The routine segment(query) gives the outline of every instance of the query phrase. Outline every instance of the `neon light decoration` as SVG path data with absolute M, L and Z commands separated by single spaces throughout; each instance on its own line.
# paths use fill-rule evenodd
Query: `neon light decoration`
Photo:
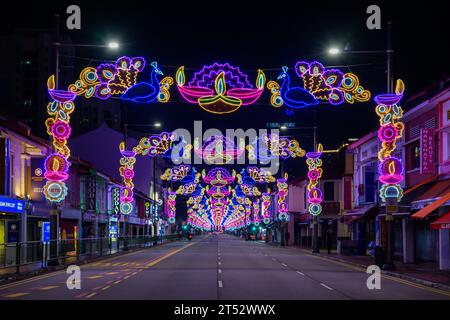
M 43 190 L 44 195 L 49 201 L 59 203 L 64 200 L 67 195 L 67 188 L 64 182 L 69 177 L 68 172 L 69 165 L 67 160 L 70 156 L 70 150 L 67 146 L 67 141 L 71 134 L 70 119 L 70 114 L 74 111 L 75 107 L 73 101 L 77 95 L 71 91 L 59 90 L 55 90 L 55 76 L 50 76 L 47 82 L 48 92 L 53 101 L 48 104 L 47 109 L 49 116 L 45 123 L 47 128 L 47 132 L 52 138 L 52 144 L 55 152 L 47 157 L 44 165 L 45 169 L 44 176 L 47 180 Z
M 122 155 L 120 162 L 121 167 L 119 169 L 120 174 L 123 180 L 123 187 L 121 188 L 120 205 L 120 210 L 122 214 L 130 214 L 133 208 L 132 202 L 134 193 L 133 194 L 134 184 L 132 180 L 134 176 L 134 165 L 136 161 L 136 153 L 133 151 L 125 150 L 125 143 L 123 142 L 119 144 L 119 149 Z
M 403 166 L 401 159 L 397 158 L 392 155 L 396 148 L 396 141 L 402 137 L 404 129 L 404 124 L 399 121 L 403 115 L 403 110 L 398 104 L 403 96 L 405 86 L 402 80 L 397 80 L 395 94 L 384 94 L 376 96 L 374 100 L 378 104 L 375 111 L 380 118 L 380 127 L 378 132 L 378 136 L 381 142 L 381 148 L 378 153 L 379 162 L 379 180 L 382 184 L 380 191 L 380 197 L 384 203 L 387 198 L 396 198 L 399 202 L 403 196 L 403 190 L 400 184 L 404 180 Z
M 285 173 L 284 178 L 281 178 L 277 179 L 278 197 L 277 201 L 278 205 L 278 220 L 282 221 L 286 221 L 289 219 L 288 210 L 288 204 L 286 198 L 288 194 L 288 185 L 287 183 L 288 175 L 289 174 Z
M 253 222 L 257 227 L 260 223 L 260 206 L 259 199 L 256 199 L 253 203 Z
M 270 211 L 269 211 L 271 203 L 270 189 L 266 189 L 268 190 L 264 193 L 262 193 L 261 202 L 261 213 L 263 220 L 264 224 L 269 224 L 271 220 L 270 215 Z
M 286 137 L 280 137 L 279 135 L 272 133 L 274 134 L 264 134 L 260 137 L 255 139 L 251 144 L 247 145 L 248 157 L 250 160 L 254 160 L 259 159 L 262 161 L 268 161 L 279 158 L 285 159 L 292 158 L 305 157 L 305 152 L 300 146 L 298 141 L 294 139 L 290 139 Z
M 204 142 L 202 147 L 199 146 L 197 140 L 194 141 L 194 152 L 208 164 L 226 164 L 231 162 L 237 159 L 243 155 L 245 151 L 245 141 L 241 142 L 239 147 L 236 147 L 235 143 L 229 138 L 224 136 L 220 136 L 214 135 L 209 138 Z
M 321 204 L 323 200 L 322 193 L 318 186 L 319 180 L 322 176 L 323 172 L 322 165 L 322 160 L 320 159 L 323 149 L 323 145 L 319 144 L 316 151 L 312 152 L 308 152 L 306 155 L 307 158 L 308 172 L 307 176 L 309 181 L 307 187 L 307 192 L 308 212 L 314 216 L 318 216 L 322 212 L 322 208 Z
M 248 76 L 240 71 L 238 67 L 234 67 L 227 63 L 223 64 L 215 63 L 213 65 L 205 66 L 199 71 L 195 73 L 193 79 L 189 82 L 188 86 L 185 86 L 186 80 L 183 66 L 178 69 L 176 73 L 176 80 L 178 89 L 182 97 L 189 103 L 197 104 L 205 110 L 212 113 L 221 114 L 231 113 L 236 111 L 243 105 L 249 105 L 255 103 L 260 97 L 263 91 L 266 80 L 265 75 L 260 69 L 258 71 L 255 90 L 248 80 Z
M 176 192 L 172 192 L 170 188 L 168 190 L 168 194 L 167 196 L 165 210 L 166 208 L 166 215 L 168 218 L 169 223 L 173 223 L 172 224 L 175 222 L 176 210 L 176 196 L 177 196 Z
M 343 74 L 339 69 L 327 69 L 320 63 L 316 61 L 310 63 L 303 61 L 299 61 L 295 66 L 295 71 L 297 75 L 301 79 L 303 83 L 302 87 L 291 86 L 291 80 L 288 71 L 288 67 L 283 67 L 280 75 L 277 79 L 283 81 L 281 86 L 275 81 L 269 81 L 267 87 L 271 93 L 271 104 L 278 108 L 285 104 L 288 108 L 299 109 L 311 106 L 318 105 L 321 101 L 329 103 L 333 105 L 339 105 L 345 102 L 352 104 L 356 101 L 363 102 L 370 100 L 370 92 L 359 85 L 359 80 L 357 76 L 351 73 Z
M 163 75 L 162 71 L 158 67 L 156 62 L 151 62 L 152 69 L 149 82 L 142 82 L 135 84 L 127 89 L 121 97 L 121 99 L 125 100 L 129 100 L 133 101 L 137 103 L 150 103 L 154 101 L 159 98 L 159 101 L 162 102 L 168 101 L 167 92 L 164 86 L 164 93 L 160 94 L 161 85 L 157 75 Z M 164 83 L 165 86 L 168 86 L 171 81 L 167 78 Z
M 264 170 L 264 169 L 251 166 L 250 166 L 245 169 L 242 170 L 241 173 L 236 175 L 236 176 L 238 180 L 238 184 L 243 184 L 252 185 L 256 183 L 270 183 L 275 182 L 275 177 L 273 177 L 270 173 L 270 172 Z
M 147 155 L 152 157 L 159 156 L 163 156 L 170 157 L 170 150 L 172 150 L 173 144 L 177 137 L 175 133 L 171 133 L 163 132 L 163 133 L 146 138 L 141 139 L 138 145 L 132 149 L 136 154 Z

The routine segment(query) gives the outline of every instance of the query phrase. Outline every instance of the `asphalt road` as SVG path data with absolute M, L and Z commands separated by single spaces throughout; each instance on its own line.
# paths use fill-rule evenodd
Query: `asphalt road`
M 27 299 L 82 299 L 140 299 L 215 300 L 219 299 L 232 300 L 248 299 L 263 300 L 293 299 L 297 300 L 314 299 L 320 300 L 325 299 L 450 299 L 450 293 L 388 276 L 382 276 L 380 290 L 369 290 L 365 284 L 369 275 L 362 269 L 303 253 L 293 248 L 281 248 L 270 246 L 257 242 L 249 242 L 227 235 L 210 235 L 203 237 L 196 237 L 191 241 L 183 240 L 111 258 L 81 266 L 81 289 L 68 290 L 66 283 L 69 275 L 63 270 L 0 286 L 0 299 L 6 300 Z

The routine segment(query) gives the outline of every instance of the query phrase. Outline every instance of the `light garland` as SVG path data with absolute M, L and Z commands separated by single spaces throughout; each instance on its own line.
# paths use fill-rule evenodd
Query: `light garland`
M 318 186 L 319 180 L 322 176 L 323 172 L 322 165 L 322 161 L 320 158 L 322 154 L 323 148 L 322 144 L 318 144 L 317 151 L 306 153 L 307 160 L 306 162 L 308 166 L 308 178 L 307 193 L 308 211 L 311 215 L 316 216 L 320 215 L 322 211 L 322 207 L 321 204 L 323 200 L 322 193 Z
M 288 194 L 288 185 L 287 183 L 288 175 L 289 174 L 285 173 L 283 178 L 281 178 L 277 179 L 278 197 L 277 201 L 278 205 L 278 220 L 282 221 L 286 221 L 289 219 L 288 210 L 288 204 L 286 198 Z
M 400 184 L 404 180 L 403 171 L 404 171 L 401 159 L 391 156 L 396 149 L 396 141 L 402 137 L 404 129 L 404 124 L 399 121 L 403 115 L 403 110 L 398 104 L 403 96 L 405 86 L 402 80 L 398 79 L 396 85 L 395 94 L 386 94 L 375 96 L 375 102 L 377 103 L 376 112 L 380 119 L 380 127 L 378 133 L 378 137 L 381 142 L 381 148 L 378 153 L 379 165 L 379 176 L 378 180 L 382 183 L 380 190 L 380 197 L 384 203 L 389 198 L 396 198 L 399 202 L 403 196 L 403 190 Z

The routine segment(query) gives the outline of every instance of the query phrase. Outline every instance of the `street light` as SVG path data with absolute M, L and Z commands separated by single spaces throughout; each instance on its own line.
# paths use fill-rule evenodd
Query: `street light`
M 154 127 L 159 128 L 161 127 L 161 123 L 159 122 L 155 122 L 154 125 Z
M 378 50 L 352 51 L 344 50 L 343 53 L 358 54 L 387 54 L 387 93 L 393 93 L 393 71 L 392 67 L 393 61 L 393 55 L 394 51 L 392 48 L 392 22 L 388 20 L 387 27 L 387 50 Z M 387 231 L 385 237 L 386 237 L 387 251 L 386 257 L 387 259 L 386 263 L 383 265 L 382 269 L 387 270 L 395 270 L 395 266 L 393 262 L 394 240 L 393 233 L 394 231 L 392 225 L 393 217 L 391 213 L 387 213 L 385 218 Z M 335 48 L 331 48 L 329 51 L 330 54 L 335 55 L 341 52 Z
M 341 53 L 341 50 L 338 48 L 330 48 L 328 52 L 330 55 L 337 55 Z
M 393 93 L 393 77 L 392 73 L 393 55 L 394 51 L 392 48 L 392 22 L 389 21 L 387 24 L 387 50 L 356 50 L 358 51 L 351 50 L 347 50 L 345 47 L 342 51 L 339 47 L 332 47 L 327 51 L 331 55 L 336 56 L 342 53 L 349 54 L 387 54 L 387 93 Z
M 120 43 L 116 42 L 112 41 L 114 42 L 109 42 L 108 45 L 109 48 L 112 49 L 117 49 L 119 48 L 119 44 Z

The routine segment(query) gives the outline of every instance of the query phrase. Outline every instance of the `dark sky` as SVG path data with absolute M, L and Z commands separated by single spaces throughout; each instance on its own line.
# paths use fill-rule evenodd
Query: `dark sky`
M 409 1 L 288 1 L 253 2 L 243 1 L 214 1 L 199 3 L 192 1 L 181 2 L 173 1 L 91 1 L 38 1 L 28 4 L 17 1 L 11 12 L 2 16 L 1 33 L 9 33 L 14 27 L 51 28 L 53 24 L 52 18 L 55 13 L 60 13 L 64 21 L 66 5 L 77 3 L 82 9 L 82 31 L 66 31 L 76 43 L 104 43 L 113 38 L 125 45 L 117 55 L 142 55 L 149 61 L 157 60 L 165 74 L 173 74 L 179 65 L 195 69 L 214 62 L 228 62 L 247 71 L 253 83 L 256 69 L 276 69 L 266 72 L 269 79 L 275 79 L 282 65 L 286 65 L 292 68 L 297 60 L 320 60 L 326 65 L 351 65 L 350 70 L 358 75 L 362 85 L 376 94 L 384 91 L 386 86 L 385 55 L 344 55 L 340 57 L 328 57 L 326 51 L 331 45 L 346 46 L 352 50 L 384 50 L 386 46 L 386 29 L 373 31 L 366 29 L 366 7 L 371 4 L 379 4 L 382 10 L 383 28 L 388 20 L 393 20 L 395 57 L 394 68 L 395 76 L 403 79 L 406 84 L 406 94 L 410 95 L 449 73 L 449 54 L 447 46 L 449 30 L 445 10 L 441 2 Z M 245 107 L 230 115 L 210 115 L 197 106 L 183 103 L 172 87 L 173 102 L 168 104 L 128 105 L 129 122 L 146 123 L 160 120 L 168 130 L 180 127 L 192 128 L 194 120 L 204 120 L 203 127 L 234 128 L 264 128 L 267 122 L 282 121 L 296 122 L 298 126 L 310 126 L 316 124 L 319 128 L 319 141 L 323 142 L 326 148 L 334 148 L 350 137 L 359 137 L 377 127 L 377 120 L 372 103 L 336 106 L 323 105 L 298 111 L 292 116 L 286 116 L 283 111 L 270 107 L 268 94 L 264 95 L 258 105 Z M 103 49 L 77 49 L 77 62 L 84 63 L 80 57 L 99 59 L 114 59 L 114 55 Z M 299 137 L 304 146 L 311 145 L 311 134 L 304 134 Z

